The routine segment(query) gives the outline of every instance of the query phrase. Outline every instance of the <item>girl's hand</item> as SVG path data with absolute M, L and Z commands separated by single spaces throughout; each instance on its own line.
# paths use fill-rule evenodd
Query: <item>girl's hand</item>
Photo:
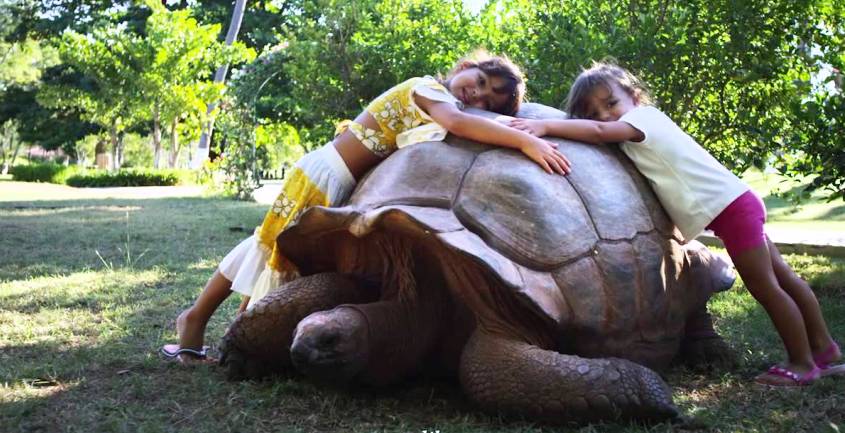
M 520 150 L 527 156 L 543 168 L 549 174 L 557 173 L 563 175 L 565 175 L 571 172 L 571 163 L 566 157 L 556 149 L 557 145 L 541 139 L 532 136 L 530 140 L 520 147 Z
M 548 131 L 546 123 L 541 120 L 534 120 L 517 118 L 510 121 L 508 125 L 512 127 L 526 132 L 532 135 L 539 137 L 547 135 Z

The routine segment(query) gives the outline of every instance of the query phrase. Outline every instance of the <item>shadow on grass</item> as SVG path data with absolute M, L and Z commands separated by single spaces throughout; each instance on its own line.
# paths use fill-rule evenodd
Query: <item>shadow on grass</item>
M 158 266 L 169 267 L 171 263 L 203 257 L 217 260 L 242 239 L 250 234 L 250 229 L 260 223 L 265 206 L 253 203 L 201 198 L 167 198 L 163 199 L 129 200 L 121 199 L 45 201 L 35 203 L 21 202 L 0 202 L 0 228 L 4 235 L 0 245 L 3 251 L 15 251 L 0 257 L 0 281 L 42 275 L 71 273 L 84 269 L 101 269 L 108 266 L 138 265 L 143 267 Z M 246 227 L 245 231 L 232 232 L 229 227 Z
M 14 331 L 1 348 L 0 380 L 9 385 L 0 392 L 11 395 L 0 404 L 0 426 L 17 426 L 20 431 L 358 431 L 441 431 L 445 432 L 518 431 L 558 431 L 552 428 L 480 414 L 467 404 L 454 382 L 418 380 L 385 390 L 357 389 L 344 392 L 316 387 L 300 379 L 259 382 L 226 382 L 221 368 L 203 366 L 189 369 L 161 358 L 156 351 L 163 343 L 174 341 L 173 323 L 177 313 L 191 303 L 218 260 L 246 234 L 227 231 L 231 225 L 257 225 L 265 207 L 207 198 L 136 200 L 76 200 L 41 202 L 34 208 L 12 203 L 0 204 L 1 250 L 15 252 L 0 258 L 1 285 L 36 284 L 30 293 L 19 290 L 0 296 L 0 314 L 16 319 L 12 323 L 0 322 Z M 704 377 L 679 370 L 670 371 L 670 382 L 688 412 L 700 410 L 713 426 L 726 431 L 756 427 L 760 419 L 774 426 L 770 431 L 796 431 L 793 427 L 818 426 L 841 421 L 842 413 L 815 410 L 845 403 L 833 385 L 813 389 L 803 395 L 801 402 L 754 391 L 748 384 L 752 376 L 783 356 L 779 341 L 765 316 L 749 296 L 732 290 L 716 297 L 719 332 L 740 352 L 743 363 L 737 373 L 713 372 Z M 210 343 L 216 343 L 233 317 L 238 301 L 230 298 L 215 315 L 207 331 Z M 596 423 L 580 431 L 672 431 L 672 426 L 647 427 Z M 812 407 L 813 418 L 796 422 L 789 413 L 795 407 Z M 137 254 L 148 251 L 143 257 L 126 267 L 126 245 Z M 103 285 L 89 288 L 74 287 L 79 274 L 85 274 L 85 281 Z M 33 343 L 16 343 L 14 335 L 29 332 L 39 336 L 16 337 Z M 115 274 L 105 271 L 103 262 L 112 263 Z M 51 332 L 39 335 L 38 326 Z M 64 288 L 49 288 L 53 281 Z
M 0 283 L 11 289 L 0 295 L 0 319 L 0 329 L 7 329 L 0 362 L 0 381 L 8 385 L 0 390 L 0 425 L 15 426 L 21 431 L 186 431 L 278 431 L 333 431 L 368 430 L 423 431 L 444 423 L 467 426 L 466 431 L 495 430 L 497 421 L 464 409 L 464 401 L 453 385 L 413 384 L 384 391 L 356 390 L 350 393 L 316 388 L 303 381 L 225 382 L 223 370 L 210 365 L 189 369 L 164 359 L 157 353 L 162 344 L 175 340 L 174 320 L 179 311 L 190 305 L 222 255 L 249 233 L 231 232 L 229 226 L 255 226 L 263 215 L 264 205 L 198 198 L 139 200 L 72 200 L 31 203 L 6 202 L 0 205 L 1 251 L 15 251 L 0 258 Z M 216 343 L 233 317 L 238 303 L 232 296 L 215 315 L 207 328 L 208 342 Z M 148 252 L 128 266 L 127 257 L 138 257 L 143 250 Z
M 795 198 L 800 197 L 806 185 L 800 185 L 791 188 L 787 191 L 779 193 L 766 195 L 763 199 L 767 210 L 771 211 L 782 210 L 782 212 L 789 214 L 800 211 L 802 206 L 812 204 L 820 204 L 826 202 L 824 198 L 819 198 L 815 197 L 809 198 L 804 197 L 797 200 Z M 824 214 L 819 216 L 818 219 L 835 219 L 845 215 L 845 205 L 839 205 L 830 208 Z
M 829 210 L 819 218 L 823 219 L 832 219 L 840 217 L 845 216 L 845 205 L 840 205 Z
M 20 431 L 255 431 L 423 431 L 445 423 L 464 426 L 463 431 L 495 431 L 514 426 L 475 412 L 468 406 L 453 383 L 419 381 L 384 390 L 356 389 L 344 391 L 316 387 L 302 380 L 271 380 L 260 382 L 226 382 L 221 368 L 214 366 L 185 367 L 162 359 L 155 352 L 159 343 L 150 323 L 165 322 L 167 314 L 154 305 L 136 309 L 114 327 L 124 330 L 144 330 L 129 336 L 97 339 L 89 345 L 60 345 L 48 342 L 4 347 L 4 355 L 13 360 L 0 368 L 2 380 L 14 388 L 26 389 L 28 393 L 0 406 L 0 422 L 7 426 L 17 426 Z M 140 291 L 131 301 L 144 302 L 150 294 Z M 522 423 L 523 431 L 529 431 L 530 424 Z
M 776 209 L 787 208 L 793 208 L 797 211 L 798 207 L 802 204 L 804 204 L 810 200 L 808 199 L 801 199 L 801 201 L 797 203 L 790 198 L 795 197 L 799 197 L 801 193 L 806 187 L 802 185 L 800 185 L 792 188 L 787 191 L 774 194 L 770 194 L 762 198 L 765 205 L 766 209 L 771 211 Z

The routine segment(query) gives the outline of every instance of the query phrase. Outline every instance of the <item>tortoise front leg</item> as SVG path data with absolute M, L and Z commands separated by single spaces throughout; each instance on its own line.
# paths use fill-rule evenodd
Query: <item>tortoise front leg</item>
M 590 359 L 567 355 L 543 349 L 509 337 L 492 335 L 478 328 L 468 343 L 461 358 L 460 381 L 468 397 L 485 410 L 525 416 L 533 420 L 542 420 L 555 423 L 599 419 L 638 419 L 663 420 L 678 417 L 678 412 L 672 401 L 670 390 L 663 380 L 653 371 L 630 361 L 614 358 Z
M 715 369 L 722 370 L 735 368 L 738 363 L 735 353 L 713 327 L 712 317 L 707 310 L 705 305 L 691 314 L 687 321 L 685 329 L 685 335 L 681 343 L 679 354 L 681 361 L 691 368 L 699 370 Z
M 377 296 L 358 286 L 351 278 L 335 273 L 325 273 L 299 278 L 283 285 L 277 290 L 266 295 L 251 308 L 245 311 L 236 318 L 227 330 L 220 345 L 221 358 L 220 363 L 227 368 L 227 376 L 234 380 L 259 378 L 274 373 L 293 372 L 289 350 L 295 328 L 302 319 L 313 312 L 329 309 L 341 304 L 352 302 L 365 302 Z

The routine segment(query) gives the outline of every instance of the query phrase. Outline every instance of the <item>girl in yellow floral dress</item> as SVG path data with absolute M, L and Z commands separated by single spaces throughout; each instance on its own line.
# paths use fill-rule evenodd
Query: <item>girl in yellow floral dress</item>
M 569 172 L 569 161 L 550 143 L 539 138 L 488 119 L 462 112 L 462 107 L 474 107 L 508 115 L 516 114 L 524 95 L 525 84 L 520 69 L 506 58 L 490 56 L 480 51 L 458 63 L 443 81 L 428 76 L 412 78 L 391 88 L 375 99 L 331 142 L 304 156 L 286 176 L 281 192 L 254 235 L 241 242 L 222 261 L 193 305 L 178 316 L 176 321 L 179 343 L 164 345 L 162 353 L 185 362 L 208 361 L 203 343 L 205 327 L 217 307 L 234 291 L 251 298 L 250 305 L 272 289 L 297 276 L 296 267 L 281 254 L 275 243 L 277 235 L 304 210 L 313 206 L 336 206 L 344 202 L 360 177 L 398 148 L 424 141 L 443 140 L 447 133 L 485 143 L 518 149 L 550 173 L 565 174 Z M 241 312 L 246 306 L 246 300 L 241 305 Z

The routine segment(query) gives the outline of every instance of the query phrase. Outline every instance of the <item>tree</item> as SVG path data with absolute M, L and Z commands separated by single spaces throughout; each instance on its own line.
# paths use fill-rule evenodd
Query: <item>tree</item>
M 81 120 L 79 112 L 73 109 L 54 109 L 46 107 L 38 103 L 36 97 L 40 89 L 35 86 L 14 86 L 6 89 L 0 100 L 0 124 L 11 122 L 15 127 L 19 144 L 26 143 L 37 144 L 48 150 L 61 149 L 73 158 L 75 157 L 75 142 L 87 135 L 99 132 L 99 126 Z M 44 80 L 49 83 L 56 83 L 64 81 L 78 81 L 78 77 L 70 76 L 65 68 L 54 67 L 45 71 Z
M 39 138 L 31 126 L 38 121 L 38 115 L 46 115 L 34 99 L 34 90 L 38 85 L 44 71 L 58 62 L 57 53 L 49 47 L 31 39 L 17 42 L 0 42 L 0 124 L 2 128 L 0 135 L 0 158 L 3 164 L 2 170 L 4 174 L 15 161 L 24 142 L 35 142 L 33 138 Z M 60 132 L 52 135 L 52 140 L 45 140 L 44 147 L 48 149 L 54 149 L 63 143 L 52 141 L 65 135 Z
M 179 151 L 178 124 L 182 119 L 199 121 L 197 110 L 205 111 L 208 104 L 219 96 L 222 88 L 207 81 L 210 71 L 219 64 L 250 58 L 253 54 L 241 45 L 226 46 L 216 41 L 219 25 L 201 26 L 185 11 L 169 12 L 157 2 L 148 0 L 147 4 L 152 11 L 147 20 L 143 34 L 132 33 L 119 24 L 108 24 L 85 35 L 67 30 L 62 37 L 60 47 L 62 58 L 67 65 L 85 77 L 86 81 L 77 85 L 47 85 L 39 95 L 39 101 L 46 106 L 78 110 L 86 120 L 101 126 L 108 131 L 114 157 L 114 167 L 120 167 L 122 137 L 125 130 L 140 122 L 151 120 L 157 165 L 160 161 L 162 123 L 170 128 L 174 164 Z
M 192 164 L 193 168 L 200 168 L 207 159 L 209 154 L 209 145 L 213 128 L 213 122 L 208 122 L 202 132 L 195 153 Z M 225 41 L 227 45 L 232 45 L 236 40 L 243 18 L 246 0 L 236 0 L 228 32 Z M 227 63 L 219 67 L 215 74 L 214 83 L 222 85 L 225 81 L 225 77 L 228 69 Z M 208 107 L 208 115 L 210 116 L 215 107 L 216 100 Z
M 136 6 L 135 1 L 129 0 L 103 0 L 0 0 L 0 11 L 5 11 L 10 19 L 8 30 L 4 36 L 7 40 L 20 41 L 29 38 L 44 40 L 60 37 L 65 30 L 72 30 L 84 33 L 91 29 L 119 23 L 127 23 L 133 31 L 139 29 L 138 23 L 142 23 L 146 17 L 143 9 Z
M 138 105 L 137 91 L 138 75 L 129 61 L 126 53 L 131 49 L 132 38 L 115 26 L 95 29 L 92 33 L 85 35 L 70 30 L 63 34 L 59 47 L 62 61 L 85 78 L 79 83 L 59 85 L 47 85 L 42 87 L 37 97 L 40 104 L 52 108 L 78 110 L 84 120 L 98 125 L 107 131 L 112 151 L 112 168 L 119 168 L 121 159 L 121 138 L 125 129 L 137 121 Z
M 289 93 L 278 98 L 283 121 L 297 126 L 303 141 L 311 146 L 319 145 L 332 137 L 337 121 L 357 115 L 365 104 L 390 87 L 406 79 L 420 75 L 435 75 L 448 70 L 456 60 L 475 46 L 470 36 L 471 20 L 459 0 L 442 1 L 436 0 L 371 0 L 352 3 L 338 0 L 316 0 L 303 3 L 301 10 L 289 19 L 282 35 L 288 46 L 282 50 L 285 87 Z
M 169 129 L 171 147 L 169 165 L 175 167 L 181 147 L 179 122 L 189 122 L 189 127 L 180 129 L 191 139 L 196 138 L 190 129 L 198 130 L 215 111 L 207 109 L 221 96 L 224 87 L 222 83 L 210 82 L 208 75 L 218 65 L 254 59 L 254 52 L 241 44 L 224 44 L 217 42 L 216 37 L 220 30 L 220 25 L 202 25 L 190 16 L 190 10 L 169 11 L 155 1 L 148 4 L 154 13 L 147 20 L 144 38 L 138 37 L 132 42 L 130 57 L 139 74 L 140 97 L 148 102 L 146 116 L 153 119 L 154 166 L 159 167 L 161 154 L 161 128 L 164 123 Z

